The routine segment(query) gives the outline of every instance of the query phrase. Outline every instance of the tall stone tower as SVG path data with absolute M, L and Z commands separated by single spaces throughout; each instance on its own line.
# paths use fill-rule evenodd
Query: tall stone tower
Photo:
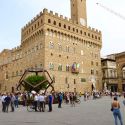
M 71 6 L 71 19 L 76 21 L 80 23 L 81 25 L 86 26 L 87 26 L 87 20 L 86 5 L 86 0 L 70 0 Z

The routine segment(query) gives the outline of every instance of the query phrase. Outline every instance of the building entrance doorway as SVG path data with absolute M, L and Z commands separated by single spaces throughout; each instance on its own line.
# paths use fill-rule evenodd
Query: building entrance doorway
M 111 90 L 111 92 L 118 92 L 118 86 L 119 85 L 115 84 L 110 85 L 112 84 L 108 85 L 108 90 Z

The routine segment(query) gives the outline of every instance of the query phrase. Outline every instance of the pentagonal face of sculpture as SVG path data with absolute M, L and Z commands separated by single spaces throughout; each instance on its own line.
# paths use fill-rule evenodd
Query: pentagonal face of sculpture
M 23 85 L 21 86 L 23 86 L 25 90 L 30 91 L 34 90 L 38 92 L 39 91 L 42 89 L 46 90 L 45 91 L 45 93 L 47 89 L 51 87 L 52 89 L 52 91 L 54 91 L 54 87 L 52 85 L 53 81 L 51 77 L 50 78 L 50 74 L 45 70 L 41 69 L 30 69 L 26 70 L 19 81 L 19 84 L 17 88 L 18 90 L 19 86 Z

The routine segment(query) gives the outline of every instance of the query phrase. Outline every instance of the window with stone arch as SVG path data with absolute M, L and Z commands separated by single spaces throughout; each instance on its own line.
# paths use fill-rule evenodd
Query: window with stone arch
M 59 64 L 58 69 L 58 71 L 62 71 L 62 64 Z
M 69 52 L 69 46 L 66 46 L 66 52 Z
M 54 21 L 53 24 L 56 25 L 56 21 Z
M 61 53 L 62 50 L 62 45 L 60 44 L 58 44 L 58 48 Z
M 37 23 L 38 25 L 39 28 L 39 22 Z
M 48 23 L 51 23 L 51 19 L 48 19 Z
M 91 69 L 91 75 L 94 75 L 94 69 Z
M 41 23 L 42 25 L 43 21 L 41 18 Z
M 61 27 L 61 23 L 59 23 L 59 27 Z
M 50 70 L 54 70 L 54 66 L 53 62 L 50 62 L 49 64 L 49 68 Z
M 49 48 L 52 49 L 54 48 L 54 43 L 51 41 L 49 44 Z
M 66 71 L 68 71 L 69 73 L 70 69 L 70 65 L 67 64 L 66 67 Z
M 66 28 L 66 25 L 64 23 L 64 28 Z
M 70 26 L 68 26 L 68 30 L 70 30 Z

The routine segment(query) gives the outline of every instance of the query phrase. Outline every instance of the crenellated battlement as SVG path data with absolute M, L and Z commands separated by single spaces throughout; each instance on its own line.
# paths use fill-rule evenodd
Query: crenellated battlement
M 100 35 L 101 31 L 100 30 L 93 28 L 89 26 L 88 29 L 89 30 L 93 32 L 99 33 Z
M 16 47 L 15 47 L 11 49 L 12 52 L 19 51 L 21 49 L 21 45 Z
M 70 23 L 72 25 L 77 26 L 82 28 L 83 26 L 85 28 L 86 27 L 88 31 L 93 32 L 98 34 L 102 34 L 100 33 L 102 32 L 94 28 L 88 27 L 82 25 L 76 21 L 68 18 L 69 17 L 64 17 L 64 16 L 57 13 L 54 13 L 54 12 L 50 10 L 49 12 L 48 9 L 44 8 L 43 11 L 42 13 L 42 11 L 38 14 L 29 22 L 22 28 L 22 31 L 27 30 L 27 28 L 40 18 L 40 17 L 44 15 L 48 15 L 55 18 L 55 22 L 57 18 L 57 20 L 62 19 L 60 20 L 67 22 L 65 23 Z

